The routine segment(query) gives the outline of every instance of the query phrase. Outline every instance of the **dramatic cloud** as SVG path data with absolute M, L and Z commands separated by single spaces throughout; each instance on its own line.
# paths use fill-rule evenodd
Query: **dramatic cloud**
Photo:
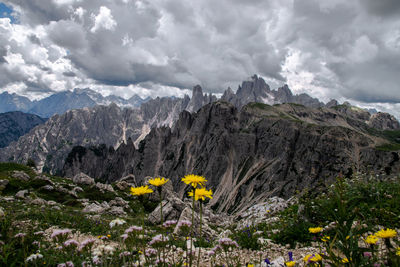
M 158 0 L 122 0 L 108 1 L 86 0 L 10 0 L 5 2 L 7 10 L 0 20 L 0 82 L 1 90 L 12 90 L 26 95 L 33 94 L 37 97 L 50 92 L 82 87 L 91 87 L 105 94 L 114 93 L 127 96 L 137 92 L 143 96 L 153 95 L 181 95 L 196 84 L 202 85 L 206 91 L 220 94 L 229 86 L 235 89 L 241 81 L 254 74 L 262 75 L 274 88 L 286 83 L 297 93 L 305 92 L 324 101 L 334 98 L 388 110 L 392 107 L 397 108 L 400 101 L 400 78 L 398 74 L 400 58 L 400 2 L 396 0 L 332 0 L 328 1 L 308 0 L 267 1 L 263 0 L 204 0 L 200 1 Z

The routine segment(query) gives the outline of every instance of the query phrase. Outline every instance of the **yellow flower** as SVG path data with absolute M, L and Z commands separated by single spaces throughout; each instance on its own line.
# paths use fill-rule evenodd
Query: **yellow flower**
M 107 237 L 110 238 L 111 236 L 112 235 L 108 234 Z
M 150 179 L 148 182 L 152 185 L 158 187 L 163 185 L 169 181 L 169 179 L 165 179 L 164 177 L 156 177 L 158 178 Z
M 344 258 L 340 261 L 343 263 L 349 263 L 349 259 L 348 261 L 347 257 Z
M 139 187 L 131 187 L 131 194 L 134 195 L 138 196 L 150 193 L 154 192 L 153 191 L 152 189 L 148 188 L 148 186 L 141 186 Z
M 376 244 L 378 240 L 378 239 L 379 238 L 374 235 L 369 235 L 365 240 L 366 243 L 371 244 Z
M 198 186 L 196 185 L 204 186 L 205 182 L 207 182 L 207 181 L 204 177 L 192 174 L 188 174 L 190 175 L 186 175 L 182 180 L 185 184 L 192 184 L 190 185 L 195 188 Z
M 206 188 L 198 188 L 200 189 L 195 189 L 193 194 L 193 191 L 192 191 L 187 194 L 192 197 L 194 196 L 194 197 L 196 201 L 200 199 L 205 200 L 205 197 L 212 199 L 212 193 L 211 189 L 209 190 L 204 189 Z
M 396 255 L 399 256 L 400 256 L 400 248 L 399 246 L 396 250 Z
M 346 240 L 348 240 L 350 237 L 351 236 L 346 236 Z
M 324 236 L 320 239 L 324 242 L 328 242 L 330 240 L 330 236 Z
M 287 261 L 289 262 L 285 262 L 285 265 L 288 267 L 294 267 L 296 262 L 294 261 Z
M 316 228 L 311 227 L 310 229 L 309 227 L 309 232 L 314 234 L 317 233 L 322 232 L 323 228 L 321 227 L 314 227 Z
M 375 234 L 376 237 L 383 238 L 392 238 L 396 236 L 397 234 L 397 232 L 395 230 L 387 228 L 386 230 L 382 229 L 376 233 Z
M 252 264 L 247 264 L 247 267 L 254 267 L 254 265 Z
M 322 259 L 321 254 L 320 256 L 317 252 L 317 254 L 309 254 L 304 257 L 304 261 L 307 262 L 317 262 L 322 261 Z

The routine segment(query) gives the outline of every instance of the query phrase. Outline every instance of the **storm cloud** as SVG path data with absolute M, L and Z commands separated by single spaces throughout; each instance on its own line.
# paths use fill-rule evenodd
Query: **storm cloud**
M 129 0 L 102 1 L 89 0 L 14 0 L 6 2 L 18 17 L 19 24 L 12 24 L 9 18 L 0 18 L 0 89 L 26 94 L 33 93 L 38 97 L 42 87 L 43 94 L 78 87 L 90 87 L 102 93 L 112 93 L 128 96 L 136 92 L 143 96 L 154 95 L 175 95 L 199 83 L 208 92 L 220 94 L 229 86 L 235 89 L 241 81 L 254 74 L 260 74 L 275 88 L 286 83 L 297 93 L 307 93 L 324 101 L 328 101 L 333 98 L 388 110 L 397 108 L 400 101 L 400 78 L 398 74 L 400 58 L 400 3 L 396 0 L 360 0 L 356 1 L 338 0 L 323 1 L 313 0 L 268 1 L 262 0 L 241 1 L 237 0 L 201 1 L 156 0 L 149 1 Z

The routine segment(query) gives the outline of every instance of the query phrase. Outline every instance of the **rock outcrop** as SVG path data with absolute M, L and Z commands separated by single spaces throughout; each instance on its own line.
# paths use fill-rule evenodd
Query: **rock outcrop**
M 170 178 L 174 188 L 181 199 L 189 189 L 181 182 L 181 177 L 190 173 L 204 175 L 208 180 L 208 186 L 215 192 L 209 206 L 220 212 L 239 212 L 255 204 L 260 203 L 273 196 L 287 198 L 293 195 L 295 191 L 307 188 L 317 188 L 327 182 L 334 181 L 338 174 L 349 176 L 358 171 L 384 171 L 388 174 L 394 174 L 400 170 L 399 153 L 381 151 L 373 148 L 385 140 L 379 137 L 370 135 L 368 131 L 369 127 L 362 119 L 347 116 L 338 110 L 321 108 L 315 109 L 295 104 L 284 104 L 272 106 L 256 103 L 246 105 L 240 110 L 226 102 L 215 102 L 204 107 L 195 114 L 183 111 L 173 129 L 166 127 L 154 128 L 139 145 L 138 150 L 131 144 L 122 144 L 117 150 L 100 147 L 96 153 L 90 149 L 81 147 L 76 151 L 71 152 L 64 167 L 64 173 L 72 175 L 79 170 L 93 177 L 112 182 L 132 173 L 139 184 L 143 182 L 146 176 L 162 176 Z

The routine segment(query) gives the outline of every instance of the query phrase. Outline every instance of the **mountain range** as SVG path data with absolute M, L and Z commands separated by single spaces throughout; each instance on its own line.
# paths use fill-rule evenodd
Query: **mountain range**
M 149 98 L 143 99 L 137 95 L 133 95 L 130 99 L 125 99 L 119 96 L 111 95 L 105 97 L 99 93 L 87 88 L 83 89 L 76 88 L 72 91 L 64 91 L 57 93 L 51 95 L 38 101 L 32 101 L 26 97 L 15 94 L 16 93 L 10 94 L 7 92 L 0 93 L 0 112 L 19 111 L 35 114 L 44 118 L 48 118 L 56 114 L 63 114 L 68 110 L 89 107 L 93 107 L 97 105 L 107 105 L 114 103 L 122 107 L 138 108 L 143 103 L 151 99 Z
M 216 210 L 229 212 L 245 209 L 246 205 L 273 195 L 289 196 L 298 189 L 318 186 L 320 182 L 332 180 L 337 173 L 350 174 L 355 171 L 364 171 L 368 168 L 390 174 L 398 170 L 400 142 L 400 124 L 392 115 L 379 112 L 374 114 L 346 103 L 340 105 L 334 100 L 326 104 L 305 94 L 293 95 L 287 85 L 272 91 L 262 78 L 254 76 L 240 85 L 235 94 L 229 87 L 218 101 L 213 94 L 204 94 L 200 86 L 194 86 L 191 98 L 157 97 L 141 104 L 139 108 L 120 107 L 114 103 L 107 106 L 101 105 L 69 110 L 62 114 L 56 114 L 43 123 L 35 127 L 5 148 L 0 149 L 0 161 L 26 162 L 30 158 L 34 160 L 40 170 L 56 174 L 70 176 L 83 172 L 97 179 L 109 182 L 115 181 L 128 174 L 134 174 L 140 182 L 147 176 L 161 175 L 171 178 L 177 191 L 182 195 L 185 190 L 178 185 L 179 177 L 190 172 L 208 176 L 214 191 L 222 184 L 224 189 L 215 192 L 215 201 L 211 203 Z M 241 198 L 249 199 L 244 205 L 236 201 Z M 278 104 L 285 102 L 295 102 L 290 104 Z M 79 96 L 79 89 L 73 92 Z
M 319 186 L 333 182 L 339 173 L 350 178 L 355 172 L 374 172 L 378 174 L 395 175 L 400 171 L 399 151 L 400 131 L 375 129 L 361 116 L 352 116 L 341 111 L 343 107 L 333 108 L 311 108 L 296 104 L 269 105 L 258 103 L 250 103 L 239 109 L 232 104 L 224 101 L 217 101 L 204 106 L 196 113 L 183 111 L 172 129 L 168 127 L 155 128 L 135 147 L 132 140 L 122 144 L 117 149 L 104 145 L 92 147 L 77 146 L 73 148 L 65 161 L 62 174 L 71 177 L 81 172 L 104 182 L 110 183 L 133 173 L 139 185 L 148 176 L 154 177 L 159 176 L 168 177 L 172 182 L 175 190 L 182 198 L 187 189 L 179 180 L 186 174 L 193 173 L 204 175 L 208 180 L 208 185 L 214 192 L 213 198 L 210 202 L 211 207 L 219 212 L 235 213 L 244 210 L 273 196 L 288 198 L 298 190 L 315 189 Z M 396 134 L 397 142 L 392 138 Z

